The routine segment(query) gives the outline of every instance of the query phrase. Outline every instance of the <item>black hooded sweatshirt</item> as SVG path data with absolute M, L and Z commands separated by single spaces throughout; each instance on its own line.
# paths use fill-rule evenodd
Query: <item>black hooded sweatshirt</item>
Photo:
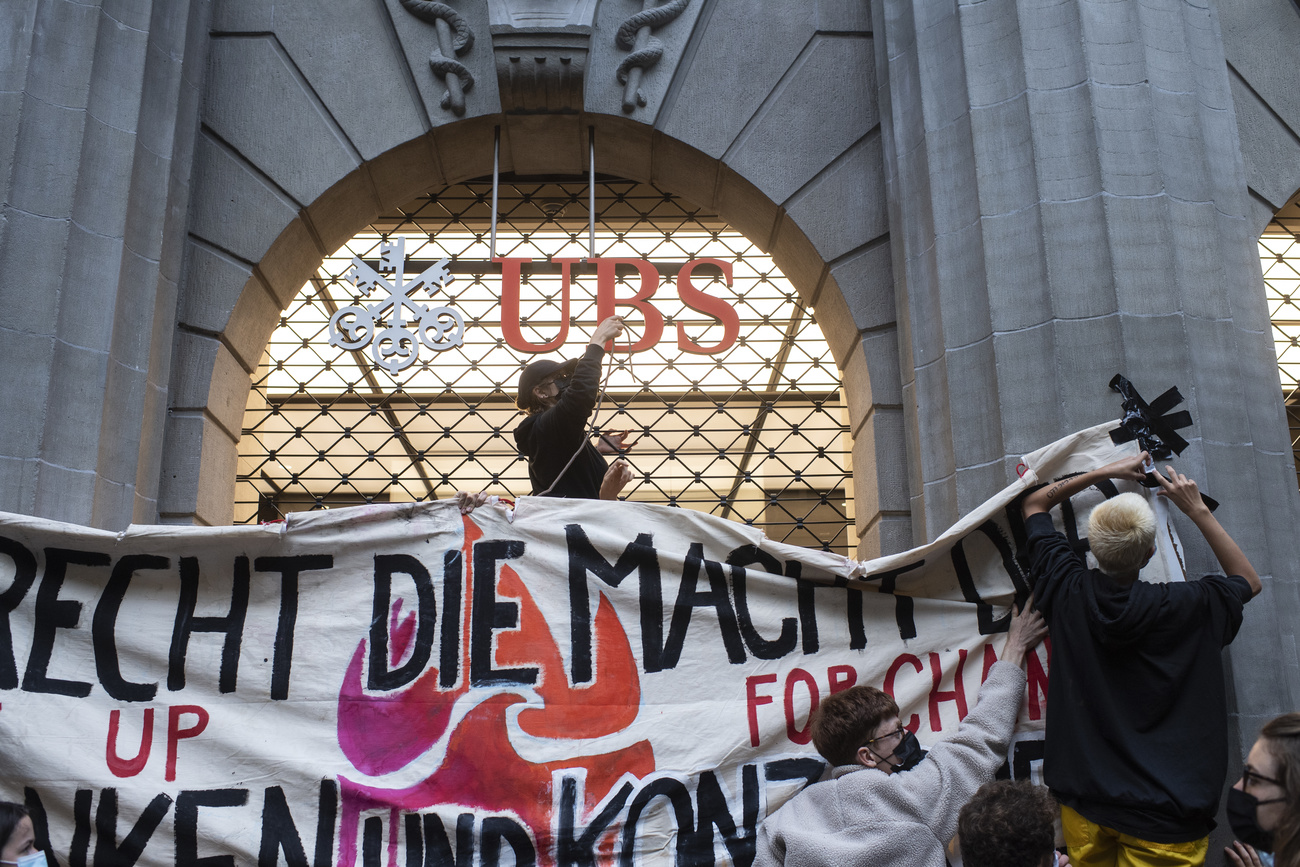
M 1037 605 L 1049 625 L 1051 646 L 1044 769 L 1045 779 L 1056 798 L 1093 822 L 1151 842 L 1174 843 L 1197 840 L 1211 831 L 1227 771 L 1227 717 L 1221 651 L 1235 636 L 1241 624 L 1244 604 L 1251 598 L 1250 585 L 1240 576 L 1209 575 L 1197 581 L 1154 584 L 1138 581 L 1126 585 L 1088 567 L 1044 512 L 1027 518 L 1028 547 Z
M 529 415 L 516 427 L 514 435 L 519 452 L 528 459 L 530 479 L 534 495 L 539 495 L 555 484 L 547 496 L 596 499 L 608 465 L 587 436 L 587 423 L 596 403 L 599 387 L 599 377 L 604 351 L 602 347 L 589 344 L 575 368 L 569 384 L 552 407 Z M 556 478 L 576 452 L 580 452 L 557 483 Z

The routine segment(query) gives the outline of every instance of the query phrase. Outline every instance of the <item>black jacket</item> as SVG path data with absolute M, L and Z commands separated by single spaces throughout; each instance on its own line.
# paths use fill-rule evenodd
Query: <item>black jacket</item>
M 528 459 L 532 494 L 539 495 L 549 488 L 576 451 L 577 456 L 547 496 L 597 499 L 607 466 L 605 459 L 591 443 L 587 434 L 587 422 L 594 409 L 599 391 L 599 377 L 604 351 L 602 347 L 589 344 L 577 365 L 569 385 L 553 407 L 528 415 L 516 428 L 514 434 L 519 453 Z
M 1154 584 L 1139 581 L 1126 586 L 1087 566 L 1054 527 L 1048 513 L 1039 513 L 1025 521 L 1037 606 L 1049 624 L 1051 648 L 1044 769 L 1045 780 L 1058 799 L 1095 823 L 1153 842 L 1174 843 L 1200 839 L 1212 829 L 1227 770 L 1227 714 L 1221 650 L 1235 637 L 1252 590 L 1243 577 L 1211 575 L 1195 581 Z

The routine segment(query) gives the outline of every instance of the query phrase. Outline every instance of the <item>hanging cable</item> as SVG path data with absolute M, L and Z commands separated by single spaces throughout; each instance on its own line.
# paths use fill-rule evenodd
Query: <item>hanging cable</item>
M 492 187 L 490 244 L 490 261 L 496 259 L 496 248 L 498 213 L 499 169 L 499 159 L 500 125 L 494 127 L 494 141 Z

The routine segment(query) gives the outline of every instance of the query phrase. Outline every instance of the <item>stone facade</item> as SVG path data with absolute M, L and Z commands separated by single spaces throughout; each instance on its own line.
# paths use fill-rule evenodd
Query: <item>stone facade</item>
M 494 130 L 501 127 L 501 170 L 527 174 L 584 172 L 589 128 L 600 172 L 654 183 L 718 213 L 764 248 L 812 305 L 843 373 L 851 415 L 860 555 L 899 551 L 935 535 L 1011 478 L 1020 453 L 1119 412 L 1105 382 L 1122 370 L 1149 396 L 1178 384 L 1197 423 L 1183 465 L 1226 505 L 1220 515 L 1265 576 L 1267 604 L 1254 604 L 1231 655 L 1242 742 L 1271 714 L 1300 705 L 1298 497 L 1254 240 L 1300 185 L 1300 10 L 1294 0 L 676 0 L 645 5 L 637 0 L 464 0 L 445 6 L 420 0 L 101 0 L 13 0 L 0 5 L 0 186 L 0 294 L 4 413 L 0 418 L 0 508 L 111 529 L 137 522 L 227 523 L 249 377 L 282 310 L 322 258 L 376 216 L 420 193 L 491 173 Z M 1209 551 L 1193 543 L 1192 567 L 1209 567 Z

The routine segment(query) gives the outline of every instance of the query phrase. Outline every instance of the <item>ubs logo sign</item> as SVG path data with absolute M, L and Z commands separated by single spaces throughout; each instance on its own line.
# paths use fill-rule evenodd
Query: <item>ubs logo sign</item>
M 616 351 L 633 353 L 651 349 L 662 339 L 665 325 L 664 317 L 651 301 L 659 287 L 659 271 L 653 263 L 642 259 L 618 258 L 597 258 L 586 261 L 595 265 L 597 278 L 596 322 L 615 314 L 618 307 L 635 308 L 644 319 L 644 333 L 636 343 L 614 346 Z M 732 303 L 726 299 L 709 295 L 693 285 L 692 276 L 703 265 L 719 269 L 728 288 L 734 283 L 731 263 L 711 258 L 699 258 L 687 262 L 679 269 L 676 280 L 678 297 L 684 306 L 716 321 L 723 329 L 721 339 L 714 345 L 700 345 L 688 335 L 685 322 L 675 322 L 678 349 L 686 353 L 709 355 L 724 352 L 736 342 L 740 327 L 739 316 Z M 570 282 L 572 266 L 584 259 L 556 257 L 549 261 L 561 266 L 562 293 L 559 330 L 555 338 L 544 343 L 530 343 L 521 334 L 520 291 L 522 265 L 533 260 L 526 258 L 499 258 L 502 268 L 501 324 L 503 339 L 515 350 L 527 353 L 552 352 L 566 343 L 570 318 Z M 640 287 L 632 297 L 616 297 L 616 270 L 619 265 L 634 267 L 639 275 Z
M 445 289 L 454 279 L 447 268 L 450 259 L 443 258 L 409 282 L 405 281 L 405 238 L 381 244 L 378 272 L 356 256 L 345 278 L 355 285 L 358 291 L 367 295 L 379 290 L 381 294 L 377 303 L 343 307 L 333 314 L 329 323 L 330 345 L 356 351 L 369 345 L 373 359 L 393 376 L 417 361 L 420 344 L 438 353 L 463 344 L 464 321 L 460 313 L 451 307 L 430 307 L 413 300 L 410 295 L 421 287 L 430 293 Z M 385 279 L 384 274 L 392 274 L 392 281 Z
M 363 296 L 379 293 L 376 303 L 360 303 L 339 309 L 329 321 L 329 345 L 352 351 L 370 347 L 371 357 L 392 376 L 417 362 L 421 345 L 437 353 L 463 345 L 465 324 L 462 315 L 451 306 L 426 306 L 410 297 L 420 288 L 431 294 L 445 291 L 454 278 L 448 269 L 449 259 L 443 258 L 408 282 L 405 277 L 405 238 L 396 238 L 381 245 L 378 271 L 355 256 L 346 277 Z M 557 351 L 568 340 L 572 266 L 583 261 L 594 266 L 597 278 L 596 321 L 612 316 L 618 308 L 634 308 L 644 319 L 644 330 L 637 342 L 614 347 L 619 351 L 633 353 L 652 349 L 664 336 L 665 318 L 651 301 L 660 287 L 659 268 L 645 259 L 615 258 L 556 258 L 549 261 L 561 268 L 561 307 L 557 333 L 552 340 L 534 344 L 523 336 L 520 303 L 522 269 L 531 258 L 497 258 L 502 276 L 500 307 L 501 337 L 515 351 L 530 354 Z M 712 258 L 698 258 L 682 264 L 675 280 L 678 298 L 685 307 L 710 319 L 723 330 L 717 343 L 703 346 L 688 334 L 686 322 L 675 322 L 678 350 L 705 356 L 724 352 L 735 344 L 740 330 L 739 316 L 730 300 L 708 294 L 694 285 L 692 278 L 701 266 L 719 272 L 728 287 L 733 285 L 732 263 Z M 635 268 L 640 286 L 631 297 L 616 296 L 617 268 Z

